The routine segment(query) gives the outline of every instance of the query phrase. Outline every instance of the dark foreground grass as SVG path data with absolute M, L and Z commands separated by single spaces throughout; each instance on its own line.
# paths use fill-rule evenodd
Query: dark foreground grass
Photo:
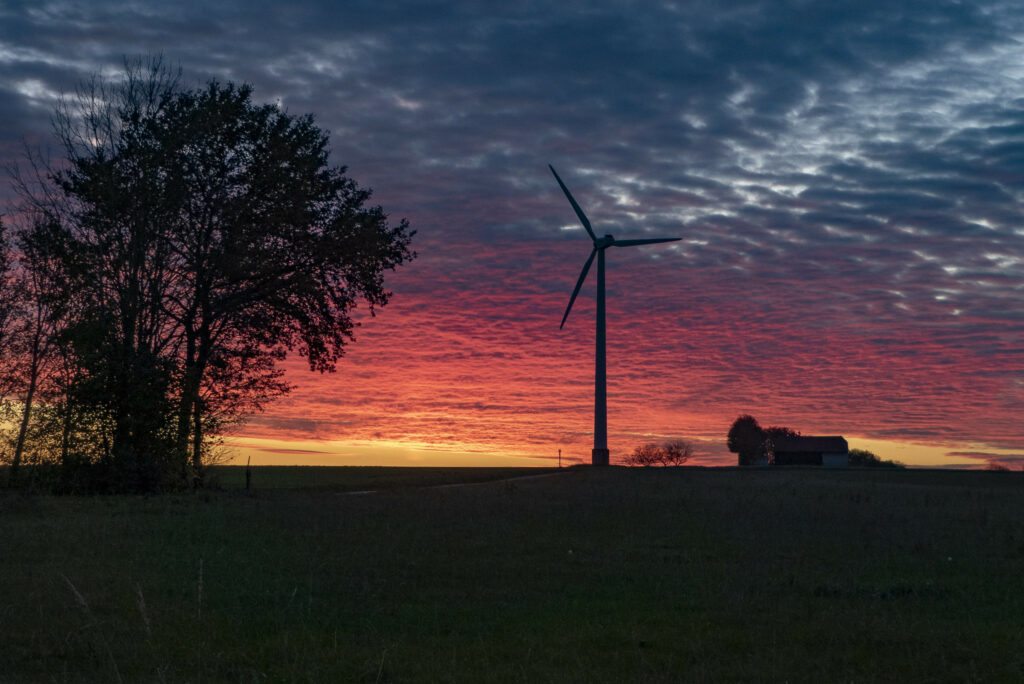
M 1021 681 L 1024 677 L 1024 480 L 1017 473 L 574 469 L 551 477 L 446 489 L 400 489 L 355 496 L 325 489 L 256 491 L 251 497 L 236 490 L 185 496 L 81 498 L 0 494 L 0 681 L 408 682 L 935 681 Z

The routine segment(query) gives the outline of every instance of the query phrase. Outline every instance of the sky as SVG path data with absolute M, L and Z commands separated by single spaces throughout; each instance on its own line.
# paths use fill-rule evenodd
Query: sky
M 683 238 L 676 243 L 608 250 L 609 445 L 614 463 L 642 443 L 682 437 L 697 446 L 696 465 L 734 463 L 723 442 L 731 421 L 743 413 L 808 434 L 844 435 L 855 446 L 914 465 L 946 467 L 1024 466 L 1024 5 L 1003 0 L 648 2 L 485 3 L 449 1 L 67 2 L 4 0 L 0 3 L 0 162 L 16 160 L 23 143 L 50 146 L 49 115 L 58 97 L 91 76 L 116 77 L 125 56 L 161 53 L 196 87 L 210 79 L 252 83 L 257 101 L 274 102 L 294 115 L 311 112 L 331 136 L 332 157 L 396 220 L 409 219 L 418 258 L 386 279 L 393 301 L 364 323 L 336 374 L 314 375 L 297 359 L 286 362 L 294 391 L 231 435 L 229 457 L 267 464 L 545 465 L 589 461 L 593 429 L 594 273 L 582 291 L 563 330 L 557 327 L 591 244 L 546 166 L 553 163 L 601 236 Z M 1 183 L 0 202 L 11 211 L 12 193 Z

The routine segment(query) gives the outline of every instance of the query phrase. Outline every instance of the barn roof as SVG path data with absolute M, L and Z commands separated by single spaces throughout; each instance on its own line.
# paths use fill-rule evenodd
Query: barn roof
M 842 436 L 780 436 L 773 439 L 775 452 L 810 452 L 833 453 L 848 453 L 848 444 Z

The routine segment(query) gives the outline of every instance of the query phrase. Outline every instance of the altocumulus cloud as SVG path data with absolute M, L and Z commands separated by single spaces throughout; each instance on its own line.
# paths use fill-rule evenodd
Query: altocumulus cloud
M 805 429 L 845 430 L 875 437 L 941 441 L 980 439 L 1002 446 L 1020 444 L 1024 385 L 1024 228 L 1019 209 L 1024 177 L 1024 9 L 1012 2 L 773 2 L 522 3 L 504 9 L 473 2 L 133 2 L 6 2 L 0 12 L 0 157 L 14 158 L 21 137 L 46 143 L 46 116 L 57 96 L 91 74 L 115 74 L 123 56 L 158 51 L 184 66 L 186 78 L 252 81 L 259 97 L 298 113 L 312 111 L 331 133 L 335 156 L 396 216 L 409 216 L 418 233 L 419 262 L 395 278 L 396 308 L 365 329 L 366 353 L 353 352 L 351 381 L 332 394 L 329 377 L 310 383 L 320 400 L 316 418 L 348 434 L 388 429 L 393 437 L 429 440 L 432 433 L 499 448 L 554 441 L 585 445 L 586 419 L 589 341 L 553 331 L 588 246 L 543 165 L 554 162 L 599 229 L 619 235 L 677 234 L 685 240 L 670 247 L 617 251 L 610 262 L 611 312 L 621 322 L 610 341 L 634 352 L 615 365 L 612 429 L 624 447 L 639 435 L 681 432 L 719 438 L 738 410 L 760 411 Z M 311 405 L 302 390 L 262 423 L 285 434 Z M 536 420 L 503 443 L 493 425 L 527 422 Z M 582 299 L 573 324 L 588 332 L 591 311 Z

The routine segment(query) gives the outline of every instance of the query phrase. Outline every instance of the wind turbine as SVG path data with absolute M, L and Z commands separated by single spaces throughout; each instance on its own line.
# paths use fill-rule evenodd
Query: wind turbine
M 609 247 L 624 247 L 677 241 L 682 238 L 658 238 L 617 240 L 610 234 L 597 238 L 588 219 L 553 167 L 549 163 L 549 168 L 593 242 L 593 249 L 582 270 L 571 297 L 559 328 L 563 327 L 596 255 L 598 259 L 597 288 L 595 385 L 594 399 L 595 403 L 594 418 L 594 446 L 592 452 L 592 464 L 604 466 L 609 465 L 609 451 L 607 445 L 606 345 L 605 300 L 605 250 Z

